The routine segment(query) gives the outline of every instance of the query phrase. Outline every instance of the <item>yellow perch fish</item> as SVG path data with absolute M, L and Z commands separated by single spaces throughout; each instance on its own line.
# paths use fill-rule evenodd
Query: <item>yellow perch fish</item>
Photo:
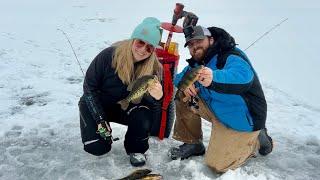
M 200 70 L 205 67 L 203 65 L 199 65 L 201 66 L 195 67 L 186 72 L 179 83 L 177 88 L 178 88 L 175 98 L 178 99 L 180 99 L 180 97 L 183 97 L 183 91 L 189 87 L 197 81 L 199 76 Z

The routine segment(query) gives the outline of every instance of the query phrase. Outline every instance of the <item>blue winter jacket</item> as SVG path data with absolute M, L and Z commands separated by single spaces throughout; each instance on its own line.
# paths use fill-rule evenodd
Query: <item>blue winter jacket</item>
M 225 64 L 221 69 L 216 68 L 218 55 L 214 55 L 204 66 L 211 68 L 213 72 L 213 82 L 209 87 L 205 87 L 196 81 L 195 85 L 199 90 L 198 96 L 202 98 L 221 123 L 228 127 L 238 131 L 250 132 L 264 128 L 266 117 L 266 103 L 262 89 L 258 78 L 246 55 L 240 50 L 236 48 L 235 50 L 239 52 L 243 55 L 242 57 L 232 54 L 227 57 Z M 186 71 L 192 67 L 186 66 L 181 73 L 177 74 L 174 83 L 176 87 L 182 78 Z M 197 67 L 199 64 L 195 64 Z

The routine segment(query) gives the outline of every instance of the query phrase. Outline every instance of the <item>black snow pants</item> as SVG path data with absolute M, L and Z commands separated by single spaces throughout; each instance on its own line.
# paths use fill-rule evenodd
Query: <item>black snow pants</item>
M 154 121 L 158 120 L 148 106 L 142 102 L 142 103 L 133 105 L 132 103 L 125 112 L 120 108 L 120 105 L 116 104 L 110 106 L 104 110 L 106 116 L 109 122 L 113 122 L 128 126 L 127 131 L 125 135 L 124 146 L 127 154 L 132 153 L 144 153 L 148 150 L 149 146 L 148 142 L 148 138 Z M 102 155 L 108 153 L 111 149 L 111 144 L 104 140 L 100 135 L 96 133 L 97 129 L 97 124 L 90 113 L 86 103 L 83 97 L 79 100 L 80 122 L 81 136 L 84 146 L 84 150 L 89 153 L 97 156 Z

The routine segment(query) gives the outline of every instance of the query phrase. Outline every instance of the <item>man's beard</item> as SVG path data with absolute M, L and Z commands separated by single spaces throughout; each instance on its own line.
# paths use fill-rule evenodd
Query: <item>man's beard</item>
M 193 51 L 192 55 L 193 59 L 199 62 L 204 60 L 205 56 L 207 52 L 207 49 L 205 49 L 201 47 L 197 48 L 197 49 Z

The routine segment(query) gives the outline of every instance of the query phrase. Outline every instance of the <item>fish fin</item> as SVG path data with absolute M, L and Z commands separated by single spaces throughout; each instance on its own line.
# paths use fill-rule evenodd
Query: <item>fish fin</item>
M 162 180 L 163 178 L 163 176 L 159 174 L 155 174 L 151 173 L 152 174 L 148 174 L 141 178 L 141 180 Z
M 174 100 L 176 100 L 180 101 L 179 93 L 176 93 L 174 97 Z
M 153 76 L 155 76 L 154 79 L 158 82 L 160 82 L 159 78 L 155 75 Z
M 124 99 L 120 101 L 117 103 L 121 105 L 121 109 L 124 110 L 126 110 L 127 109 L 129 105 L 129 101 L 126 99 Z
M 145 92 L 145 96 L 151 96 L 148 90 Z
M 142 95 L 141 97 L 140 97 L 136 99 L 131 100 L 132 103 L 135 104 L 139 104 L 141 101 L 143 97 Z
M 136 81 L 136 80 L 132 82 L 127 86 L 127 91 L 132 91 L 134 85 Z

